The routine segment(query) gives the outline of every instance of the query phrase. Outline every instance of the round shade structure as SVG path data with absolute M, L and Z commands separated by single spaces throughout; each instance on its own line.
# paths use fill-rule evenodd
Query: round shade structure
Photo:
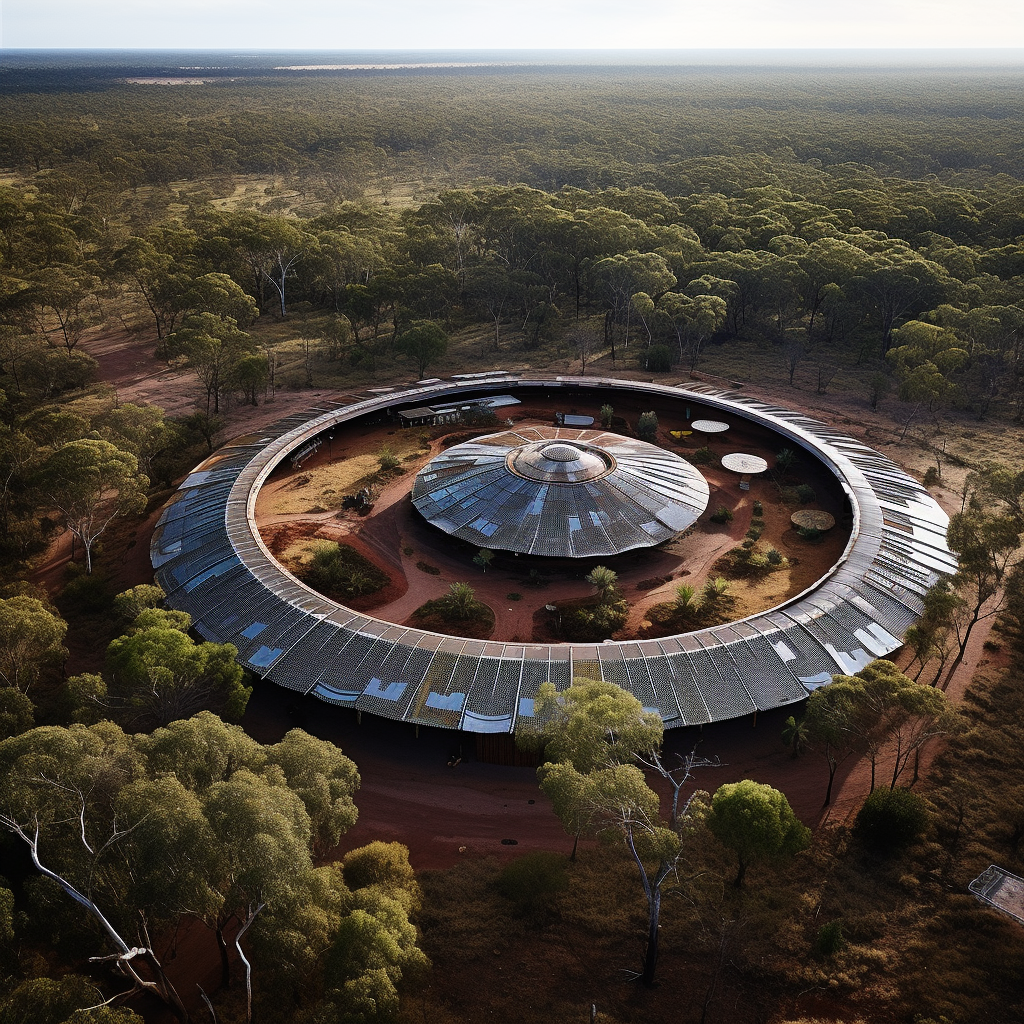
M 418 474 L 412 492 L 413 505 L 431 523 L 446 533 L 479 547 L 547 557 L 598 557 L 662 543 L 691 525 L 708 506 L 709 485 L 699 471 L 677 455 L 649 443 L 607 432 L 537 427 L 488 435 L 453 447 L 435 457 Z
M 692 429 L 701 433 L 710 434 L 723 433 L 729 430 L 729 425 L 727 422 L 705 419 L 694 420 L 691 424 Z
M 767 471 L 768 465 L 766 460 L 758 456 L 742 453 L 732 453 L 721 457 L 721 463 L 724 468 L 736 473 L 754 475 Z

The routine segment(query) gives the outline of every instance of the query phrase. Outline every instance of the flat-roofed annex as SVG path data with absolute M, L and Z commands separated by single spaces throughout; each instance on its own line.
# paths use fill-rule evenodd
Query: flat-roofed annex
M 709 485 L 699 471 L 679 456 L 644 441 L 609 432 L 565 428 L 533 427 L 493 433 L 455 446 L 434 457 L 417 475 L 411 502 L 429 522 L 447 534 L 482 548 L 553 557 L 602 557 L 666 542 L 693 523 L 707 509 Z

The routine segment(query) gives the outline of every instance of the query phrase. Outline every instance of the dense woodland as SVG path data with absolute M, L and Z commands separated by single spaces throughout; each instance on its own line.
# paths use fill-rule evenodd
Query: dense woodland
M 911 645 L 921 669 L 914 705 L 895 701 L 865 725 L 862 679 L 832 690 L 856 699 L 794 719 L 787 739 L 796 754 L 867 756 L 913 732 L 907 757 L 940 732 L 948 744 L 901 843 L 838 826 L 764 856 L 737 848 L 718 796 L 652 827 L 650 842 L 630 845 L 636 824 L 595 812 L 603 786 L 629 785 L 648 819 L 657 820 L 629 751 L 607 779 L 562 776 L 560 814 L 570 834 L 627 837 L 572 864 L 541 859 L 511 873 L 476 863 L 416 881 L 402 849 L 376 844 L 337 860 L 329 855 L 353 821 L 357 768 L 335 749 L 296 730 L 276 745 L 259 745 L 237 728 L 251 690 L 228 645 L 196 643 L 187 616 L 164 609 L 155 587 L 114 594 L 103 555 L 107 537 L 165 499 L 174 482 L 218 442 L 225 403 L 264 403 L 278 387 L 341 386 L 497 365 L 681 375 L 751 350 L 783 380 L 857 388 L 870 405 L 893 404 L 904 432 L 944 413 L 1013 425 L 1024 417 L 1024 97 L 1015 71 L 605 68 L 211 76 L 202 86 L 131 85 L 98 70 L 0 76 L 0 707 L 3 849 L 11 889 L 0 888 L 0 1022 L 134 1021 L 125 1008 L 82 1011 L 117 994 L 108 970 L 81 955 L 111 956 L 125 988 L 146 989 L 185 1015 L 153 949 L 190 919 L 215 933 L 227 978 L 252 981 L 211 995 L 219 1020 L 287 1021 L 480 1020 L 482 1004 L 451 978 L 498 946 L 525 971 L 540 949 L 592 942 L 612 975 L 625 933 L 647 928 L 652 893 L 636 885 L 634 853 L 644 879 L 677 894 L 662 917 L 662 985 L 701 993 L 685 1005 L 686 1020 L 1013 1021 L 1022 1013 L 1024 940 L 1018 927 L 979 908 L 964 886 L 991 859 L 1021 873 L 1024 777 L 1019 737 L 1024 571 L 1018 568 L 1024 474 L 977 465 L 957 529 L 966 573 L 935 593 Z M 140 348 L 195 375 L 195 410 L 182 416 L 119 401 L 99 380 L 87 341 L 106 331 L 132 331 Z M 974 625 L 1001 618 L 991 649 L 1016 655 L 978 682 L 955 715 L 926 681 L 955 671 Z M 558 988 L 581 993 L 587 971 L 569 956 L 552 955 L 561 978 L 527 1015 L 513 990 L 491 993 L 491 1004 L 525 1020 L 583 1019 Z M 34 563 L 60 530 L 72 531 L 79 556 L 57 594 L 28 583 Z M 608 1021 L 669 1020 L 678 1004 L 621 992 Z M 108 644 L 96 672 L 65 662 L 68 623 Z M 903 791 L 916 761 L 879 787 Z

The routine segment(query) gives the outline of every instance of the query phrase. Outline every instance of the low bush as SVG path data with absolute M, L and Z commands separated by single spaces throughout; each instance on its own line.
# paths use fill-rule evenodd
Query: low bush
M 569 878 L 565 856 L 547 851 L 538 851 L 519 858 L 506 866 L 497 877 L 496 886 L 499 893 L 513 904 L 519 916 L 534 920 L 551 916 L 554 897 L 568 888 Z
M 832 957 L 846 947 L 846 943 L 842 933 L 842 923 L 839 919 L 823 925 L 818 931 L 814 946 L 814 952 L 820 957 Z
M 732 521 L 734 517 L 732 511 L 725 506 L 720 506 L 715 512 L 711 514 L 710 519 L 717 524 L 724 524 Z
M 298 573 L 308 585 L 330 597 L 345 600 L 374 593 L 384 588 L 389 582 L 389 576 L 349 546 L 331 542 L 320 542 L 314 547 L 312 561 Z
M 596 605 L 582 606 L 566 610 L 562 615 L 561 630 L 563 637 L 568 640 L 585 642 L 600 641 L 610 638 L 614 633 L 625 626 L 628 617 L 629 607 L 626 601 L 621 599 Z
M 671 371 L 673 364 L 673 350 L 663 345 L 653 345 L 647 351 L 645 357 L 642 361 L 647 372 L 662 373 Z
M 754 500 L 752 508 L 754 516 L 759 517 L 763 516 L 764 512 L 763 503 L 759 500 Z
M 798 485 L 795 489 L 797 497 L 801 504 L 808 504 L 816 501 L 816 493 L 813 487 L 805 483 Z
M 928 827 L 930 816 L 924 799 L 909 789 L 897 788 L 891 790 L 877 789 L 868 796 L 857 815 L 854 827 L 854 833 L 867 849 L 883 856 L 891 856 L 901 851 L 923 837 Z

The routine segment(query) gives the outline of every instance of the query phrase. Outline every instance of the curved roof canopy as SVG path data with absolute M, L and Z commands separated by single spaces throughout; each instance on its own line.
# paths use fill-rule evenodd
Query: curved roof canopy
M 640 440 L 600 431 L 541 427 L 506 431 L 457 445 L 433 458 L 417 475 L 412 494 L 413 504 L 428 521 L 447 533 L 480 547 L 554 557 L 587 557 L 611 555 L 664 542 L 693 523 L 708 506 L 709 486 L 699 471 L 677 455 Z

